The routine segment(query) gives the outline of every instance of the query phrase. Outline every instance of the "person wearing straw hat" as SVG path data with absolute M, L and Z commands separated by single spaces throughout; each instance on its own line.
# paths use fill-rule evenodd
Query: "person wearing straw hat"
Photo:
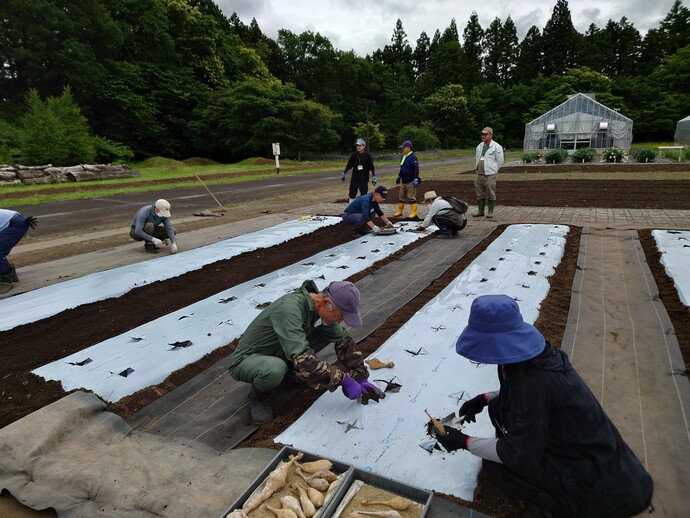
M 363 361 L 363 355 L 342 323 L 350 327 L 362 327 L 360 311 L 360 291 L 349 281 L 333 281 L 321 292 L 312 280 L 307 280 L 297 289 L 279 298 L 262 311 L 249 325 L 242 335 L 230 360 L 229 373 L 236 380 L 251 384 L 248 400 L 251 419 L 254 424 L 261 424 L 272 420 L 274 415 L 268 399 L 273 391 L 282 383 L 288 386 L 308 385 L 315 389 L 327 388 L 331 392 L 340 387 L 347 398 L 365 404 L 371 399 L 377 401 L 385 396 L 379 388 L 368 381 L 369 373 Z M 333 366 L 315 355 L 327 346 L 333 342 L 338 362 Z
M 446 435 L 437 435 L 437 441 L 449 451 L 466 450 L 483 459 L 483 470 L 489 480 L 506 494 L 558 517 L 626 517 L 638 514 L 650 506 L 654 481 L 626 443 L 589 388 L 572 366 L 566 353 L 551 345 L 537 329 L 524 321 L 515 300 L 505 295 L 484 295 L 473 300 L 467 325 L 455 344 L 457 353 L 473 362 L 498 365 L 500 391 L 481 394 L 460 406 L 459 415 L 466 422 L 476 422 L 476 417 L 488 406 L 488 416 L 496 431 L 496 437 L 473 437 L 457 429 L 446 427 Z
M 154 204 L 145 206 L 138 210 L 133 219 L 130 231 L 130 237 L 136 241 L 144 241 L 145 251 L 149 253 L 158 253 L 159 248 L 165 243 L 170 249 L 170 254 L 174 254 L 178 251 L 176 240 L 176 231 L 170 221 L 171 214 L 170 209 L 170 203 L 164 199 L 158 199 Z

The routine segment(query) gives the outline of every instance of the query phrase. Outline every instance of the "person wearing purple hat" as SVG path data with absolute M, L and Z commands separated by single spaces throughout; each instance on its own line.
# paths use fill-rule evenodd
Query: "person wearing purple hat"
M 455 428 L 446 427 L 446 435 L 437 435 L 437 440 L 448 451 L 467 450 L 483 459 L 483 470 L 490 481 L 509 496 L 558 517 L 625 517 L 638 514 L 650 506 L 653 489 L 652 479 L 620 434 L 588 387 L 572 366 L 566 353 L 552 346 L 536 328 L 524 321 L 516 301 L 505 295 L 484 295 L 473 300 L 467 325 L 457 341 L 456 352 L 474 362 L 498 365 L 500 391 L 481 394 L 460 406 L 459 415 L 466 422 L 476 422 L 476 416 L 488 406 L 488 415 L 496 431 L 496 437 L 488 438 L 472 437 Z
M 231 376 L 236 380 L 251 384 L 248 401 L 252 421 L 258 425 L 272 420 L 274 416 L 268 400 L 271 393 L 283 382 L 288 385 L 308 385 L 316 389 L 326 388 L 332 392 L 340 387 L 348 398 L 366 404 L 370 398 L 376 401 L 386 396 L 379 388 L 368 381 L 369 373 L 364 363 L 362 354 L 342 323 L 350 327 L 362 327 L 359 290 L 349 281 L 333 281 L 321 292 L 313 281 L 307 280 L 299 288 L 279 298 L 262 311 L 249 325 L 240 338 L 236 350 L 231 356 L 228 369 Z M 338 362 L 332 365 L 318 358 L 315 354 L 333 342 Z

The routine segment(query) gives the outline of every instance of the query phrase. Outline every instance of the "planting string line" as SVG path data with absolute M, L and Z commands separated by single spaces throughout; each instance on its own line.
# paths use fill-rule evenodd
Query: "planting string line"
M 584 229 L 582 233 L 580 248 L 584 253 L 580 254 L 583 259 L 583 263 L 581 267 L 582 274 L 579 277 L 579 285 L 577 291 L 578 295 L 582 293 L 585 273 L 586 272 L 588 239 L 589 235 L 589 229 Z M 572 347 L 570 357 L 571 362 L 574 362 L 575 350 L 579 328 L 579 324 L 581 320 L 582 296 L 577 296 L 577 317 L 575 323 L 575 329 L 572 340 Z
M 607 325 L 607 313 L 604 308 L 606 307 L 605 300 L 605 292 L 606 276 L 604 270 L 606 262 L 604 258 L 604 244 L 603 233 L 600 233 L 600 247 L 601 275 L 600 273 L 601 281 L 601 304 L 603 316 L 602 347 L 601 386 L 601 406 L 604 407 L 604 398 L 605 394 L 604 390 L 606 362 L 606 347 Z
M 212 427 L 198 435 L 198 436 L 194 439 L 198 441 L 201 437 L 210 431 L 211 431 L 221 425 L 224 424 L 233 418 L 246 407 L 248 406 L 248 403 L 246 403 L 240 407 L 232 414 L 226 419 L 218 423 Z

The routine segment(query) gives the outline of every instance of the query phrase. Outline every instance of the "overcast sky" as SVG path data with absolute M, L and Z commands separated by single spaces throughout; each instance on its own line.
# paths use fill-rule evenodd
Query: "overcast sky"
M 486 29 L 497 16 L 502 22 L 510 15 L 517 27 L 520 41 L 532 24 L 542 29 L 552 14 L 556 0 L 494 0 L 487 3 L 456 0 L 221 0 L 214 0 L 228 17 L 235 11 L 246 25 L 255 17 L 264 34 L 275 39 L 279 29 L 284 28 L 298 34 L 307 31 L 318 32 L 329 39 L 335 48 L 341 50 L 353 50 L 362 57 L 390 43 L 397 18 L 401 20 L 410 44 L 413 48 L 422 30 L 431 38 L 437 29 L 442 33 L 454 17 L 461 36 L 473 10 L 477 12 L 481 26 Z M 610 18 L 617 22 L 624 16 L 644 35 L 648 29 L 656 27 L 669 11 L 675 0 L 570 0 L 568 4 L 575 28 L 583 34 L 592 22 L 602 29 Z M 684 0 L 682 5 L 687 6 L 689 0 Z

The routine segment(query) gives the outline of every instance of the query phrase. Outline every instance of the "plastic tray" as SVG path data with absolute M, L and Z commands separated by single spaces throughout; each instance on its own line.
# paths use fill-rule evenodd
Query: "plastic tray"
M 338 475 L 344 474 L 340 484 L 329 498 L 318 511 L 314 518 L 326 518 L 325 510 L 330 507 L 332 502 L 339 502 L 349 486 L 349 481 L 354 470 L 351 465 L 329 459 L 326 457 L 313 454 L 303 450 L 299 450 L 286 446 L 281 449 L 276 456 L 262 472 L 257 477 L 242 495 L 223 513 L 221 518 L 225 517 L 234 510 L 242 507 L 245 502 L 266 478 L 271 471 L 276 468 L 281 461 L 285 460 L 289 460 L 289 456 L 296 454 L 301 451 L 303 455 L 301 462 L 308 462 L 323 459 L 331 460 L 333 464 L 332 471 Z
M 347 483 L 340 494 L 338 500 L 332 499 L 328 503 L 324 505 L 324 510 L 320 518 L 345 517 L 337 515 L 343 511 L 347 504 L 341 506 L 343 499 L 350 488 L 355 481 L 360 480 L 366 484 L 404 497 L 415 502 L 422 504 L 422 509 L 419 515 L 422 518 L 427 516 L 433 496 L 433 492 L 409 485 L 359 469 L 353 469 L 348 475 Z

